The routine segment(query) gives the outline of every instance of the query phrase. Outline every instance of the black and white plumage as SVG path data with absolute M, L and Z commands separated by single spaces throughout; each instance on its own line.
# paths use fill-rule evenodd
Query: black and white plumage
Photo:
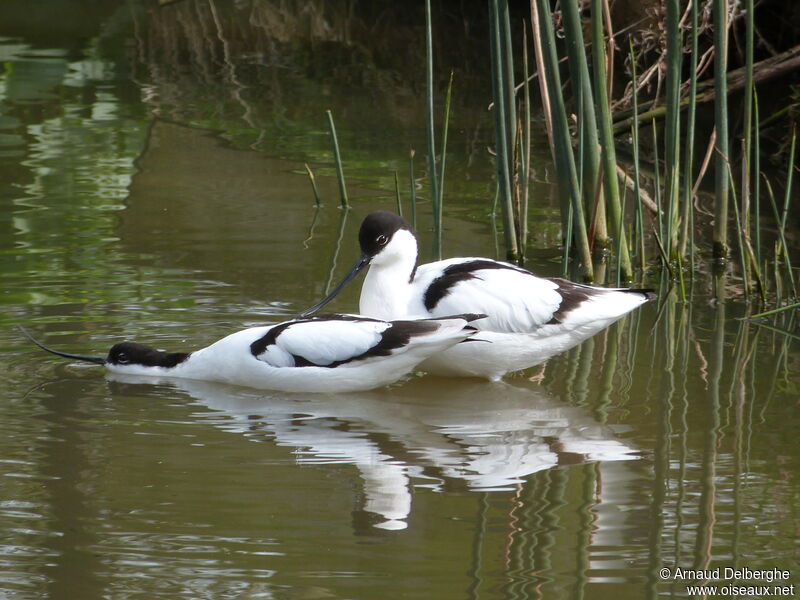
M 348 315 L 334 315 L 297 319 L 273 325 L 249 328 L 230 335 L 202 349 L 189 353 L 168 353 L 139 343 L 126 341 L 114 345 L 106 357 L 71 354 L 54 350 L 42 344 L 23 331 L 34 343 L 51 353 L 103 365 L 112 373 L 216 381 L 264 389 L 304 392 L 341 392 L 365 390 L 390 384 L 401 378 L 428 357 L 470 338 L 477 330 L 468 324 L 484 315 L 470 314 L 418 320 L 387 321 Z
M 453 258 L 417 266 L 417 239 L 409 224 L 396 214 L 379 210 L 365 217 L 359 232 L 361 255 L 344 279 L 327 297 L 301 315 L 307 315 L 324 306 L 364 267 L 369 266 L 360 295 L 360 314 L 376 318 L 428 318 L 450 313 L 475 312 L 488 315 L 475 325 L 481 332 L 474 340 L 484 340 L 492 343 L 460 345 L 433 356 L 422 364 L 421 368 L 438 374 L 476 376 L 497 380 L 507 373 L 533 366 L 587 339 L 653 297 L 652 291 L 643 289 L 611 289 L 583 285 L 557 278 L 540 278 L 526 270 L 504 262 L 478 257 Z

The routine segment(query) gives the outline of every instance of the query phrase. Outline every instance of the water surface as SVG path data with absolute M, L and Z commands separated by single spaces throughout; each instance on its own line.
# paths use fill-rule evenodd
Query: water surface
M 263 39 L 251 54 L 235 53 L 251 25 L 298 15 L 251 9 L 246 20 L 212 3 L 179 2 L 156 11 L 136 3 L 110 3 L 72 19 L 68 1 L 49 3 L 65 17 L 57 25 L 13 2 L 0 33 L 0 224 L 0 374 L 2 378 L 0 458 L 0 596 L 11 598 L 622 598 L 687 597 L 686 582 L 661 575 L 660 569 L 725 567 L 791 570 L 790 583 L 798 583 L 798 411 L 800 360 L 796 339 L 738 319 L 748 308 L 738 296 L 712 303 L 709 284 L 696 281 L 691 303 L 679 304 L 664 284 L 659 299 L 577 348 L 500 384 L 414 375 L 388 388 L 353 395 L 284 394 L 204 383 L 105 377 L 103 371 L 46 355 L 28 343 L 12 325 L 22 322 L 51 345 L 73 352 L 100 353 L 124 337 L 178 350 L 200 347 L 238 328 L 285 319 L 318 299 L 356 256 L 355 236 L 360 219 L 374 208 L 394 208 L 394 171 L 408 211 L 408 148 L 417 147 L 422 257 L 430 255 L 421 98 L 400 75 L 414 69 L 347 39 L 334 15 L 313 35 L 314 59 L 305 43 Z M 445 255 L 503 256 L 488 215 L 494 188 L 490 158 L 491 126 L 478 73 L 462 66 L 463 86 L 448 159 Z M 545 148 L 537 162 L 537 206 L 529 267 L 547 275 L 560 272 Z M 324 109 L 333 108 L 343 144 L 353 210 L 339 210 Z M 324 205 L 316 210 L 303 163 L 313 166 Z M 357 286 L 336 300 L 335 310 L 356 310 Z M 198 32 L 216 43 L 187 51 Z M 769 322 L 792 331 L 794 322 Z

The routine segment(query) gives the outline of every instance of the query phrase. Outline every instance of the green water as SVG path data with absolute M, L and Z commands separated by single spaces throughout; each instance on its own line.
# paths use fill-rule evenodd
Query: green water
M 310 10 L 267 10 L 265 4 L 184 1 L 157 8 L 154 3 L 104 2 L 91 6 L 67 2 L 8 3 L 0 27 L 0 377 L 4 383 L 0 399 L 0 597 L 13 599 L 248 598 L 687 598 L 687 581 L 674 577 L 675 569 L 783 569 L 790 578 L 769 583 L 753 576 L 715 581 L 711 585 L 800 585 L 798 548 L 800 351 L 796 339 L 738 319 L 747 307 L 737 295 L 712 303 L 709 283 L 697 280 L 691 303 L 679 304 L 664 286 L 659 299 L 579 347 L 500 384 L 414 375 L 391 387 L 357 395 L 290 395 L 201 383 L 108 378 L 101 370 L 43 354 L 13 327 L 19 322 L 63 350 L 97 355 L 124 337 L 176 350 L 198 348 L 238 328 L 287 318 L 316 301 L 357 255 L 355 237 L 361 217 L 377 208 L 393 209 L 395 170 L 408 216 L 408 150 L 415 146 L 423 258 L 430 254 L 430 207 L 426 200 L 423 104 L 415 50 L 395 45 L 419 34 L 413 19 L 375 19 L 375 50 L 346 19 L 309 2 Z M 503 256 L 489 218 L 493 189 L 487 92 L 466 42 L 478 35 L 453 28 L 457 49 L 442 50 L 442 61 L 463 55 L 447 165 L 445 255 Z M 530 269 L 558 275 L 557 214 L 543 146 L 537 162 Z M 330 107 L 337 118 L 353 210 L 340 211 L 324 111 Z M 314 168 L 325 207 L 316 210 L 303 162 Z M 357 285 L 332 306 L 346 312 L 356 310 Z M 252 28 L 272 33 L 247 46 Z

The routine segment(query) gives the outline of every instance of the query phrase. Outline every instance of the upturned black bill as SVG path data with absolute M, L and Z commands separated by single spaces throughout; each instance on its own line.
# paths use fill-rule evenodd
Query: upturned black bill
M 332 300 L 364 267 L 368 266 L 371 260 L 370 256 L 366 254 L 362 254 L 352 267 L 341 282 L 325 297 L 316 304 L 298 314 L 297 317 L 301 318 L 309 316 L 318 311 Z
M 105 365 L 107 361 L 105 357 L 81 355 L 62 352 L 50 348 L 41 343 L 31 336 L 31 335 L 25 328 L 18 324 L 18 327 L 26 337 L 36 345 L 49 353 L 66 358 L 75 359 L 101 365 Z

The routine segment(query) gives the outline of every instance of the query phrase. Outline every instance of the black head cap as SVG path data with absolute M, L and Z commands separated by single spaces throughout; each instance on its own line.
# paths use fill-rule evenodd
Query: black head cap
M 397 231 L 403 229 L 407 230 L 414 234 L 413 230 L 407 221 L 398 215 L 389 211 L 377 211 L 368 215 L 362 223 L 359 233 L 359 242 L 362 253 L 372 257 L 379 253 Z
M 189 353 L 168 353 L 140 343 L 126 341 L 114 345 L 109 352 L 107 359 L 107 364 L 119 366 L 128 365 L 137 365 L 151 367 L 160 367 L 171 368 L 176 366 L 188 358 Z

